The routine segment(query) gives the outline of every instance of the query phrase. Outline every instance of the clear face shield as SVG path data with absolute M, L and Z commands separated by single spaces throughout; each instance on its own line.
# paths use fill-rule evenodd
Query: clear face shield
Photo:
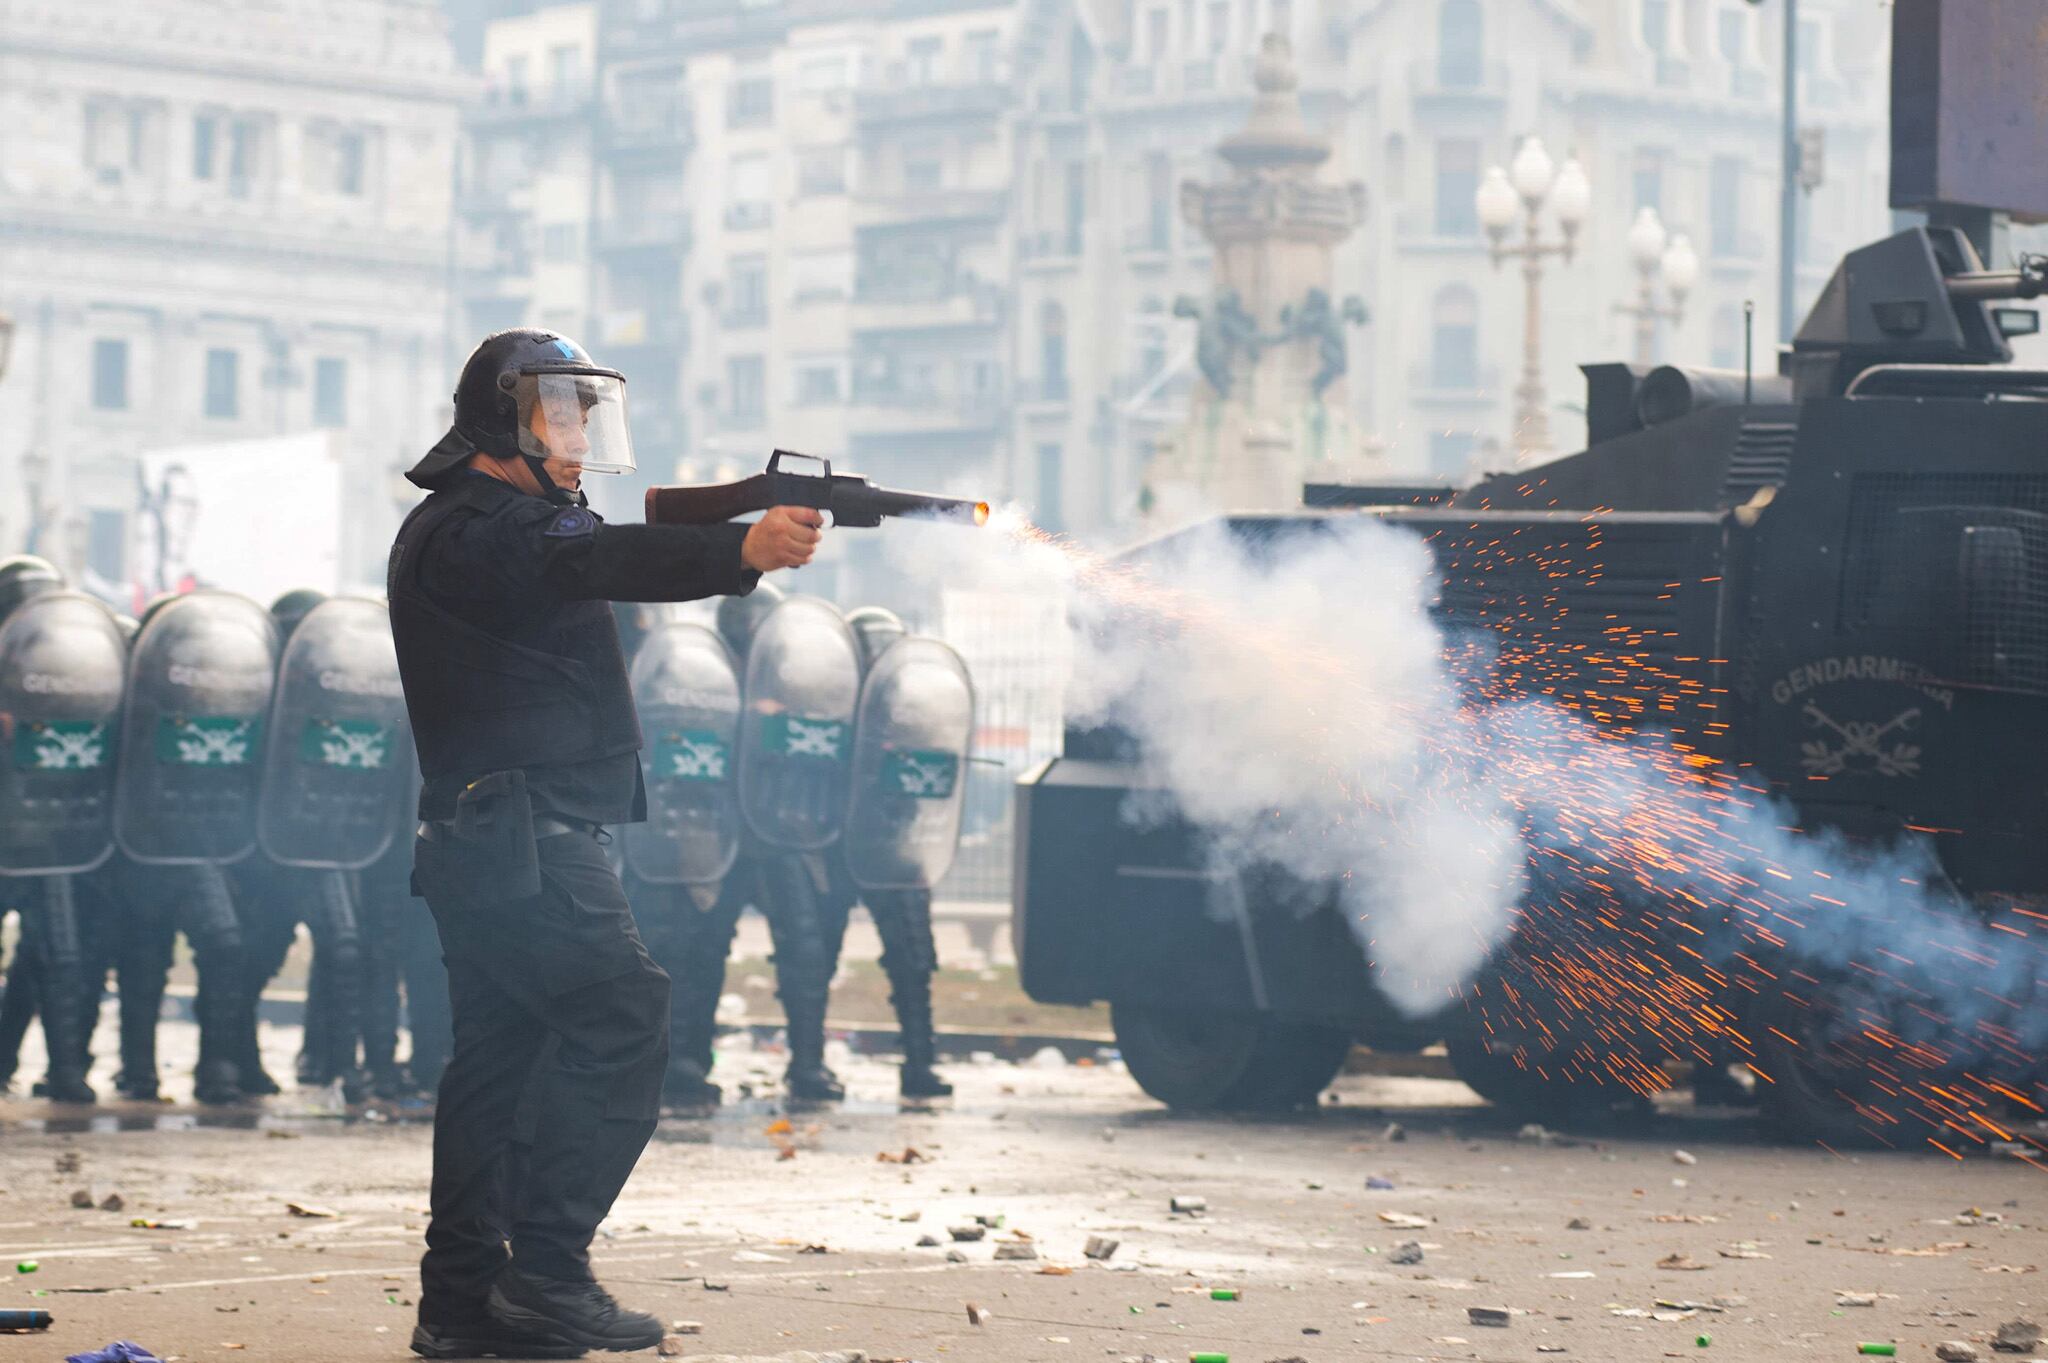
M 536 458 L 578 466 L 583 473 L 622 474 L 636 469 L 626 409 L 624 378 L 611 371 L 566 367 L 561 370 L 524 371 L 518 376 L 512 389 L 518 405 L 520 449 Z

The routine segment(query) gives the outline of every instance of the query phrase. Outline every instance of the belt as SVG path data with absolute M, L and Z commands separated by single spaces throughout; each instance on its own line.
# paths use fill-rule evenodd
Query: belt
M 535 840 L 571 834 L 596 834 L 602 825 L 582 820 L 573 820 L 543 815 L 534 817 L 532 821 Z M 455 838 L 453 820 L 422 821 L 415 832 L 420 840 L 431 842 L 451 841 Z

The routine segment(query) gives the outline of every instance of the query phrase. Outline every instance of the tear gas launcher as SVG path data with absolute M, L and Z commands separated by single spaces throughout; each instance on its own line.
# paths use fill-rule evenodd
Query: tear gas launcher
M 738 516 L 779 506 L 803 506 L 830 513 L 835 526 L 866 528 L 878 526 L 884 517 L 919 516 L 976 526 L 987 523 L 989 503 L 879 487 L 855 474 L 835 474 L 828 460 L 784 450 L 775 450 L 764 473 L 724 484 L 650 487 L 645 496 L 645 519 L 649 524 L 698 525 L 721 523 Z M 783 467 L 786 460 L 818 465 L 820 473 L 799 472 Z

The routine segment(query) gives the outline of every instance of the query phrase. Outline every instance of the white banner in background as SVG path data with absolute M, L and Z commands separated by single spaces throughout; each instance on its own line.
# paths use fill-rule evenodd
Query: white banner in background
M 161 449 L 142 453 L 132 575 L 142 601 L 161 592 L 213 586 L 238 592 L 265 604 L 292 588 L 311 587 L 331 594 L 339 589 L 342 506 L 342 474 L 338 432 L 318 432 Z

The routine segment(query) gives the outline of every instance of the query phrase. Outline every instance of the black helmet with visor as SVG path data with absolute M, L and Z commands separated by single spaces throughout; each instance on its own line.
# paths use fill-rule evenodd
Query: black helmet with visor
M 597 366 L 578 344 L 553 332 L 529 327 L 497 332 L 483 340 L 465 363 L 454 397 L 454 421 L 448 432 L 406 476 L 417 485 L 432 488 L 477 451 L 501 460 L 525 458 L 545 487 L 555 487 L 544 468 L 550 458 L 578 465 L 587 473 L 627 473 L 636 469 L 625 405 L 625 378 L 617 371 Z

